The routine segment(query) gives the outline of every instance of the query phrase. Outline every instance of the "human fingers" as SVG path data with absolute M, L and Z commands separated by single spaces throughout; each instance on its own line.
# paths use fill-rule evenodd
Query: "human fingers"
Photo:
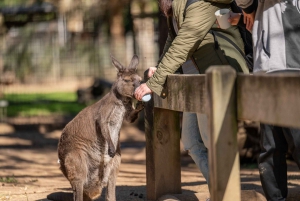
M 251 31 L 253 27 L 253 23 L 249 22 L 246 24 L 246 29 L 251 32 Z
M 141 85 L 135 89 L 134 96 L 137 100 L 141 100 L 141 96 L 140 95 L 141 91 L 140 87 L 141 89 Z
M 219 29 L 220 27 L 218 21 L 216 19 L 216 23 L 218 27 Z
M 245 25 L 246 24 L 247 31 L 248 29 L 251 33 L 252 31 L 252 30 L 255 18 L 255 11 L 252 11 L 254 12 L 248 14 L 244 12 L 243 11 L 244 16 L 244 18 L 246 21 Z
M 249 19 L 246 14 L 245 16 L 244 14 L 244 22 L 246 26 L 246 28 L 249 23 Z
M 228 23 L 229 21 L 231 25 L 237 25 L 241 17 L 241 13 L 238 13 L 230 12 L 230 16 L 228 20 Z
M 249 29 L 252 33 L 252 31 L 255 19 L 255 10 L 252 14 L 251 12 L 251 23 Z
M 152 77 L 155 72 L 157 69 L 156 67 L 150 67 L 148 73 L 148 77 Z
M 141 84 L 135 91 L 134 95 L 137 100 L 141 100 L 143 96 L 149 93 L 152 93 L 151 89 L 144 83 L 145 84 Z
M 254 21 L 254 19 L 250 17 L 248 17 L 247 24 L 246 25 L 246 29 L 251 32 L 253 27 Z
M 246 24 L 250 22 L 252 17 L 251 14 L 252 13 L 245 13 L 243 10 L 244 20 L 245 25 Z

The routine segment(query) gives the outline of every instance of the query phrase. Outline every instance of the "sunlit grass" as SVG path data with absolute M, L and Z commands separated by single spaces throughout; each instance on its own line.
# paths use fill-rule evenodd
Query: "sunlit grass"
M 9 100 L 10 101 L 22 102 L 29 101 L 38 101 L 42 100 L 53 101 L 65 101 L 67 102 L 72 101 L 76 101 L 76 93 L 68 92 L 64 93 L 36 93 L 28 94 L 24 93 L 20 94 L 5 94 L 5 99 Z
M 75 115 L 85 107 L 85 105 L 76 102 L 76 93 L 49 93 L 47 94 L 5 94 L 5 98 L 9 103 L 7 110 L 7 116 L 10 117 L 23 116 L 21 117 L 34 116 L 39 116 L 62 115 Z

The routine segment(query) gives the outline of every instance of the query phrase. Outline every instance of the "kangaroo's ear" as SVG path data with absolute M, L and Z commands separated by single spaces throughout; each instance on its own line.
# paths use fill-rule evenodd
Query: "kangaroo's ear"
M 119 62 L 111 55 L 110 55 L 113 65 L 116 67 L 119 72 L 124 70 L 125 69 L 123 65 Z
M 137 55 L 134 55 L 132 59 L 128 68 L 129 70 L 133 70 L 136 71 L 137 70 L 137 66 L 139 62 L 139 60 Z

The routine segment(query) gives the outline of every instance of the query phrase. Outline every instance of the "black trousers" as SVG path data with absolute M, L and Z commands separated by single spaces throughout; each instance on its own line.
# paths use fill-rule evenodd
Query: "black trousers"
M 296 129 L 280 127 L 271 125 L 261 124 L 261 145 L 262 151 L 259 157 L 259 170 L 261 183 L 266 197 L 268 201 L 277 201 L 281 200 L 285 201 L 288 193 L 287 182 L 287 170 L 286 155 L 289 150 L 298 166 L 300 169 L 300 129 Z

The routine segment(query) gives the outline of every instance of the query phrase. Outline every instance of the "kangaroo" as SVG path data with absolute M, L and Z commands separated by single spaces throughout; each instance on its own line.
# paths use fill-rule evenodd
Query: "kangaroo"
M 132 104 L 132 100 L 135 89 L 140 85 L 141 79 L 137 74 L 138 57 L 134 55 L 128 68 L 123 67 L 115 58 L 111 56 L 112 62 L 117 69 L 117 79 L 114 83 L 109 93 L 105 95 L 102 99 L 90 106 L 82 110 L 73 120 L 69 122 L 63 130 L 58 145 L 58 156 L 60 164 L 60 168 L 65 177 L 69 180 L 73 191 L 73 195 L 66 196 L 66 193 L 55 193 L 48 195 L 47 199 L 54 200 L 59 200 L 66 201 L 70 200 L 77 201 L 92 201 L 101 195 L 102 188 L 107 186 L 106 197 L 106 201 L 116 201 L 115 188 L 118 171 L 121 160 L 120 145 L 119 136 L 122 123 L 124 119 L 130 122 L 134 122 L 137 118 L 139 113 L 144 107 L 140 101 L 134 110 Z

